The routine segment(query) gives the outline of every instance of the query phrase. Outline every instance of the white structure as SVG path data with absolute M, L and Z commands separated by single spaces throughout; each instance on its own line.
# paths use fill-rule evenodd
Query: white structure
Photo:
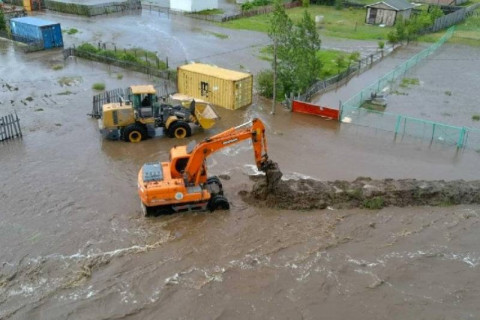
M 176 10 L 190 12 L 194 12 L 211 9 L 218 9 L 218 0 L 170 0 L 170 9 L 172 10 Z

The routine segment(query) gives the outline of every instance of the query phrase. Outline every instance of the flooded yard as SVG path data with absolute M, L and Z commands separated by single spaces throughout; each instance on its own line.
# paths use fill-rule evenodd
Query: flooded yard
M 271 102 L 257 98 L 252 106 L 234 111 L 217 108 L 222 120 L 209 131 L 196 130 L 191 139 L 177 140 L 161 137 L 135 144 L 101 139 L 96 121 L 87 116 L 91 109 L 94 82 L 104 82 L 107 89 L 158 81 L 144 75 L 73 58 L 64 61 L 60 50 L 25 55 L 10 42 L 0 40 L 0 115 L 16 110 L 20 118 L 25 137 L 0 144 L 0 319 L 7 319 L 256 319 L 316 319 L 323 317 L 330 319 L 476 319 L 480 313 L 478 302 L 479 237 L 480 208 L 476 206 L 386 208 L 379 210 L 337 210 L 291 211 L 255 206 L 244 203 L 238 192 L 251 189 L 254 160 L 250 144 L 245 142 L 215 154 L 208 159 L 209 174 L 229 176 L 222 181 L 232 208 L 228 211 L 179 214 L 148 219 L 142 216 L 137 193 L 137 172 L 145 162 L 167 160 L 170 147 L 207 137 L 258 116 L 266 123 L 270 158 L 278 162 L 286 178 L 310 177 L 321 180 L 353 180 L 359 176 L 378 178 L 410 178 L 436 180 L 480 180 L 478 152 L 439 145 L 431 146 L 415 140 L 395 141 L 383 132 L 289 112 L 278 106 L 276 115 L 270 115 Z M 191 47 L 162 46 L 159 21 L 132 26 L 129 17 L 120 20 L 125 29 L 117 33 L 108 31 L 106 22 L 95 20 L 96 27 L 120 44 L 134 45 L 138 33 L 155 39 L 160 52 L 185 52 L 178 60 L 194 58 L 201 40 L 192 41 Z M 232 55 L 223 54 L 204 60 L 232 68 L 241 63 L 253 70 L 264 62 L 247 63 L 251 57 L 239 49 L 246 46 L 232 36 Z M 418 77 L 427 85 L 440 76 L 434 63 L 418 69 Z M 436 93 L 450 90 L 453 95 L 440 94 L 442 100 L 464 97 L 463 91 L 439 82 Z M 415 98 L 418 85 L 399 98 Z M 84 30 L 77 41 L 90 38 Z M 75 16 L 64 20 L 74 26 Z M 468 49 L 456 53 L 468 57 Z

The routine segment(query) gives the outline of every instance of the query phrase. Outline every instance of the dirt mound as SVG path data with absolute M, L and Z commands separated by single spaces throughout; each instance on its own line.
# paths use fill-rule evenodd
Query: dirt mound
M 480 203 L 480 180 L 472 181 L 457 180 L 453 181 L 428 181 L 412 179 L 395 180 L 391 179 L 376 180 L 366 177 L 360 177 L 351 182 L 345 181 L 329 181 L 323 182 L 310 179 L 292 180 L 280 180 L 282 175 L 277 165 L 266 172 L 266 178 L 259 179 L 255 184 L 250 192 L 242 191 L 241 195 L 245 201 L 252 204 L 285 209 L 301 210 L 322 209 L 329 207 L 341 209 L 360 208 L 378 209 L 387 206 L 395 206 L 399 207 L 428 205 L 433 206 L 441 206 Z

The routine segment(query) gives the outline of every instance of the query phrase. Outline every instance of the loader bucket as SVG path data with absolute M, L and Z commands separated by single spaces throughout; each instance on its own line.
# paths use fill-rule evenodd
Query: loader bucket
M 213 109 L 208 103 L 196 102 L 195 105 L 195 116 L 198 121 L 198 122 L 203 129 L 207 129 L 211 128 L 215 124 L 217 119 L 218 119 L 218 116 Z

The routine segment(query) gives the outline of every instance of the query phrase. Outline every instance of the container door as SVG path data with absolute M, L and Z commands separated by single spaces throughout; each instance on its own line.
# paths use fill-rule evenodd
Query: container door
M 52 27 L 44 27 L 46 28 L 42 28 L 42 36 L 44 44 L 44 48 L 47 49 L 54 47 L 54 45 L 53 32 Z

